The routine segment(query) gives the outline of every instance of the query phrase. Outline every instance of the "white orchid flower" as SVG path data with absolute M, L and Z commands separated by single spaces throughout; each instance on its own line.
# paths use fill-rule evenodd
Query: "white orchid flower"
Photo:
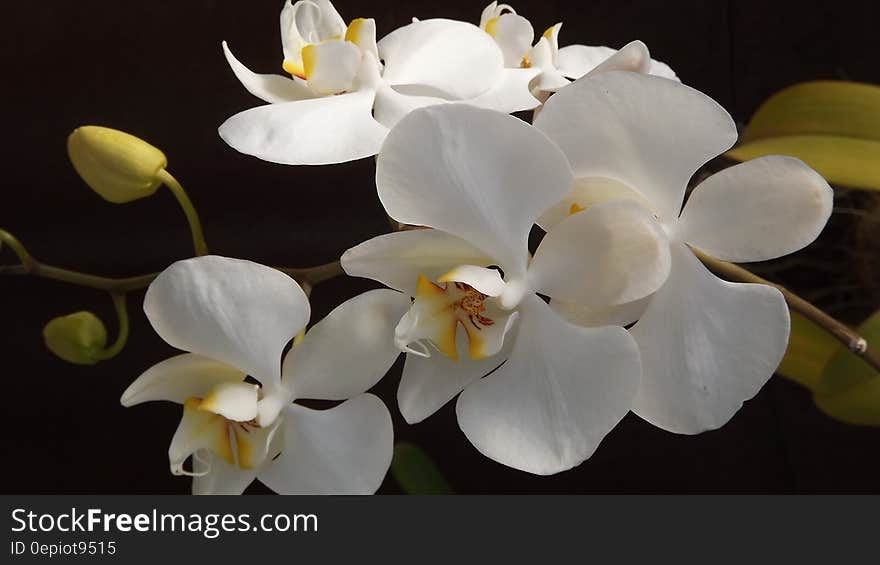
M 526 83 L 511 79 L 504 69 L 502 53 L 495 43 L 473 24 L 441 19 L 418 21 L 396 30 L 377 43 L 374 19 L 355 18 L 347 27 L 329 0 L 302 0 L 294 4 L 286 3 L 280 16 L 284 56 L 283 67 L 292 77 L 254 73 L 236 59 L 225 42 L 222 47 L 232 70 L 248 91 L 269 104 L 231 116 L 219 129 L 220 136 L 235 150 L 277 163 L 318 165 L 343 162 L 376 155 L 388 131 L 406 114 L 417 107 L 464 99 L 473 104 L 508 112 L 534 108 L 539 102 L 521 87 Z
M 151 284 L 143 306 L 153 328 L 170 345 L 189 352 L 153 365 L 127 388 L 120 400 L 125 407 L 158 399 L 183 404 L 183 416 L 168 451 L 172 473 L 194 475 L 193 493 L 239 494 L 256 478 L 280 494 L 344 493 L 367 494 L 376 491 L 390 465 L 393 437 L 390 415 L 382 402 L 371 394 L 362 394 L 383 376 L 399 353 L 388 344 L 397 317 L 408 307 L 405 302 L 397 310 L 385 311 L 399 293 L 388 290 L 368 292 L 344 303 L 312 328 L 285 358 L 282 378 L 282 352 L 292 338 L 304 329 L 310 314 L 309 302 L 298 284 L 280 271 L 248 261 L 210 256 L 175 262 Z M 305 398 L 347 401 L 329 410 L 312 410 L 292 401 Z M 192 470 L 185 468 L 186 459 L 192 458 Z
M 378 194 L 389 216 L 402 223 L 433 228 L 404 231 L 374 238 L 344 253 L 341 264 L 350 275 L 375 279 L 416 299 L 395 329 L 395 340 L 407 357 L 397 397 L 403 417 L 411 424 L 423 420 L 461 392 L 456 407 L 460 427 L 479 451 L 498 462 L 536 474 L 553 474 L 582 463 L 630 408 L 639 380 L 639 359 L 632 340 L 621 327 L 579 328 L 558 317 L 537 294 L 605 306 L 633 301 L 654 291 L 666 278 L 669 266 L 669 246 L 658 244 L 661 229 L 648 212 L 632 202 L 614 202 L 568 218 L 543 240 L 532 259 L 528 251 L 529 233 L 540 214 L 571 191 L 573 177 L 564 154 L 539 131 L 515 117 L 462 104 L 450 104 L 419 109 L 403 119 L 387 138 L 377 161 Z M 590 280 L 589 290 L 573 282 Z
M 612 70 L 623 70 L 656 75 L 678 80 L 673 70 L 666 64 L 652 59 L 646 46 L 640 41 L 631 42 L 619 50 L 601 46 L 571 45 L 559 48 L 558 37 L 563 23 L 558 23 L 547 29 L 533 46 L 534 32 L 531 22 L 517 14 L 512 6 L 494 1 L 484 8 L 480 20 L 480 27 L 493 37 L 503 51 L 505 67 L 532 69 L 534 78 L 530 86 L 534 95 L 542 99 L 570 83 L 570 79 L 577 79 L 589 73 L 595 74 Z
M 709 97 L 675 81 L 631 73 L 613 72 L 581 79 L 551 97 L 534 123 L 565 152 L 577 179 L 573 192 L 542 216 L 540 224 L 548 230 L 574 212 L 591 209 L 615 198 L 637 203 L 654 216 L 673 258 L 670 278 L 654 296 L 607 310 L 559 300 L 553 306 L 573 321 L 586 325 L 639 322 L 630 330 L 640 347 L 644 375 L 633 410 L 644 419 L 669 431 L 692 434 L 722 426 L 765 384 L 783 358 L 789 335 L 789 313 L 780 291 L 765 285 L 728 283 L 712 275 L 692 253 L 690 246 L 719 259 L 738 262 L 769 260 L 799 250 L 817 238 L 832 210 L 832 191 L 825 180 L 801 161 L 780 155 L 760 158 L 721 171 L 697 185 L 682 211 L 686 187 L 693 174 L 706 162 L 730 148 L 737 139 L 737 128 L 728 113 Z

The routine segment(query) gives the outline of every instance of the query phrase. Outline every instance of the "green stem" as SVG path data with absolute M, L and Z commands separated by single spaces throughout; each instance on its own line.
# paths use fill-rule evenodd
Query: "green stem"
M 192 236 L 195 253 L 198 257 L 208 254 L 208 249 L 205 240 L 199 216 L 186 192 L 177 180 L 166 170 L 162 169 L 157 173 L 157 177 L 165 184 L 174 195 L 184 212 L 188 222 Z
M 274 267 L 278 270 L 287 274 L 296 280 L 300 285 L 307 296 L 311 295 L 312 288 L 320 283 L 344 274 L 344 272 L 338 260 L 329 263 L 307 268 Z
M 98 356 L 99 359 L 106 360 L 116 356 L 124 347 L 127 341 L 129 334 L 129 321 L 127 309 L 126 294 L 124 293 L 113 292 L 111 295 L 117 315 L 118 323 L 118 331 L 117 338 L 112 346 L 102 351 Z
M 4 243 L 10 247 L 18 258 L 22 267 L 28 268 L 32 267 L 35 262 L 21 242 L 10 233 L 4 230 L 0 229 L 0 243 Z

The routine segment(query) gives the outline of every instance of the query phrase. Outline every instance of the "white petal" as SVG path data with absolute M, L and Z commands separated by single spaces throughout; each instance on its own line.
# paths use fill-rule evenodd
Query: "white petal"
M 672 69 L 665 63 L 651 59 L 647 47 L 643 42 L 636 40 L 618 50 L 602 46 L 597 47 L 581 45 L 572 45 L 561 48 L 558 54 L 558 66 L 560 71 L 569 78 L 577 79 L 588 73 L 594 73 L 616 70 L 644 73 L 680 81 Z
M 644 371 L 642 382 L 633 410 L 644 419 L 659 427 L 676 433 L 693 434 L 722 426 L 735 414 L 745 400 L 752 398 L 775 371 L 786 350 L 789 332 L 789 313 L 781 292 L 767 285 L 730 283 L 720 280 L 708 271 L 685 246 L 676 243 L 672 248 L 673 262 L 669 280 L 653 298 L 639 322 L 631 330 L 639 345 Z
M 148 401 L 164 400 L 181 404 L 190 397 L 204 398 L 216 385 L 227 382 L 241 382 L 246 374 L 226 364 L 202 356 L 187 353 L 169 358 L 152 366 L 143 373 L 126 389 L 121 398 L 121 405 L 128 407 Z
M 337 94 L 351 90 L 356 76 L 361 66 L 362 56 L 361 51 L 354 43 L 340 39 L 335 39 L 304 47 L 302 53 L 304 65 L 304 72 L 310 88 L 316 92 L 324 95 Z
M 640 73 L 649 73 L 651 62 L 650 54 L 646 45 L 640 41 L 633 41 L 626 45 L 609 57 L 594 67 L 588 74 L 594 75 L 602 72 L 617 71 L 624 71 Z
M 488 34 L 493 37 L 502 51 L 505 66 L 511 68 L 519 67 L 523 58 L 531 47 L 534 36 L 534 31 L 530 22 L 525 18 L 513 13 L 506 13 L 491 19 L 482 27 Z
M 147 291 L 144 302 L 144 310 L 155 331 L 170 345 L 226 363 L 260 380 L 267 386 L 280 378 L 281 355 L 285 346 L 308 322 L 310 311 L 308 300 L 300 287 L 293 279 L 277 270 L 253 262 L 214 256 L 206 256 L 176 262 L 160 274 Z
M 797 251 L 810 243 L 819 235 L 831 214 L 833 205 L 833 191 L 823 178 L 800 160 L 785 156 L 765 156 L 731 167 L 711 176 L 694 189 L 682 213 L 677 236 L 714 257 L 728 261 L 741 262 L 761 261 L 775 258 Z
M 503 55 L 494 40 L 481 29 L 469 23 L 443 19 L 430 19 L 413 23 L 397 29 L 379 41 L 378 46 L 380 57 L 385 63 L 383 76 L 389 85 L 421 85 L 430 87 L 454 99 L 471 99 L 490 89 L 500 79 L 503 66 Z
M 452 282 L 461 282 L 466 284 L 478 291 L 489 296 L 496 297 L 500 295 L 504 292 L 506 285 L 498 270 L 485 268 L 472 265 L 459 265 L 437 278 L 437 282 L 441 283 Z
M 595 309 L 618 305 L 642 298 L 661 287 L 669 274 L 670 260 L 668 239 L 662 227 L 644 207 L 632 201 L 620 200 L 596 205 L 568 217 L 548 232 L 539 246 L 529 268 L 529 278 L 537 291 L 559 300 L 581 304 Z
M 649 74 L 656 76 L 665 78 L 679 82 L 681 82 L 679 78 L 672 68 L 667 64 L 658 60 L 652 59 L 650 65 Z
M 170 444 L 168 453 L 171 472 L 175 475 L 190 474 L 194 472 L 185 470 L 184 464 L 189 457 L 198 452 L 209 451 L 231 465 L 236 465 L 227 419 L 210 411 L 199 409 L 200 400 L 193 398 L 185 400 L 183 410 L 183 415 Z
M 416 294 L 417 281 L 420 274 L 430 280 L 434 280 L 454 267 L 461 264 L 492 265 L 495 261 L 473 246 L 460 238 L 438 230 L 428 229 L 419 229 L 386 234 L 376 237 L 348 250 L 342 255 L 341 264 L 348 275 L 373 279 L 412 297 Z
M 219 132 L 224 141 L 236 150 L 267 161 L 285 164 L 308 164 L 313 165 L 339 163 L 376 155 L 388 130 L 372 117 L 374 92 L 368 89 L 356 92 L 328 97 L 261 106 L 234 115 L 220 126 Z
M 540 69 L 534 68 L 505 68 L 499 81 L 487 91 L 479 96 L 465 101 L 469 104 L 483 108 L 509 113 L 531 110 L 540 105 L 540 101 L 530 92 L 530 85 L 533 79 L 540 73 Z
M 533 297 L 522 304 L 519 332 L 511 355 L 507 362 L 489 376 L 468 386 L 461 394 L 456 407 L 459 424 L 470 441 L 487 457 L 514 468 L 541 475 L 555 474 L 578 465 L 591 455 L 604 437 L 628 412 L 637 389 L 640 371 L 638 352 L 634 341 L 623 328 L 581 328 L 564 322 L 539 297 Z
M 498 1 L 493 1 L 485 7 L 481 13 L 480 23 L 480 27 L 484 30 L 488 21 L 493 18 L 498 17 L 501 13 L 503 11 L 498 9 Z
M 391 462 L 393 441 L 392 423 L 387 408 L 377 397 L 366 393 L 329 410 L 313 410 L 294 404 L 287 408 L 284 419 L 284 442 L 281 455 L 266 466 L 258 475 L 260 481 L 279 494 L 373 494 L 381 484 Z
M 198 409 L 209 411 L 222 416 L 227 419 L 238 422 L 247 422 L 257 417 L 257 405 L 260 386 L 245 382 L 226 382 L 217 384 L 202 400 Z
M 540 73 L 530 84 L 531 91 L 534 96 L 540 96 L 544 93 L 554 93 L 572 83 L 554 68 L 543 68 Z
M 538 220 L 538 225 L 546 231 L 550 231 L 554 226 L 574 213 L 608 201 L 617 200 L 630 200 L 638 203 L 647 209 L 653 211 L 651 203 L 645 199 L 643 195 L 622 183 L 613 179 L 592 177 L 594 178 L 577 178 L 570 194 L 549 208 Z
M 612 326 L 627 326 L 635 322 L 641 317 L 651 300 L 652 295 L 635 301 L 599 309 L 586 307 L 582 305 L 553 300 L 549 303 L 554 311 L 572 324 L 587 327 Z
M 415 424 L 432 415 L 468 385 L 474 381 L 488 374 L 505 361 L 516 338 L 514 334 L 510 334 L 506 340 L 502 351 L 491 357 L 475 360 L 468 358 L 466 352 L 468 348 L 468 338 L 466 332 L 458 332 L 456 344 L 459 355 L 458 362 L 442 354 L 434 354 L 429 357 L 407 354 L 397 394 L 397 398 L 401 414 L 408 423 Z
M 509 280 L 524 274 L 528 257 L 527 249 L 530 230 L 539 215 L 570 191 L 573 179 L 564 155 L 538 131 L 515 117 L 462 104 L 447 104 L 420 109 L 407 116 L 389 135 L 378 157 L 376 179 L 380 199 L 389 215 L 400 222 L 437 228 L 462 238 L 478 247 L 498 262 Z
M 376 26 L 374 18 L 356 18 L 351 22 L 346 30 L 344 39 L 353 43 L 359 47 L 364 53 L 369 53 L 377 62 L 379 58 L 376 37 Z
M 559 49 L 557 58 L 558 68 L 560 72 L 568 78 L 577 79 L 588 73 L 615 54 L 618 50 L 603 46 L 589 46 L 576 44 L 566 46 Z
M 299 1 L 294 4 L 291 0 L 287 0 L 282 10 L 280 18 L 281 36 L 285 59 L 294 60 L 299 56 L 299 51 L 305 44 L 318 42 L 342 35 L 346 29 L 345 22 L 329 0 L 315 0 Z
M 308 331 L 304 339 L 288 353 L 282 369 L 284 382 L 296 398 L 342 400 L 361 394 L 377 383 L 386 373 L 400 353 L 394 343 L 394 328 L 411 304 L 409 296 L 392 290 L 383 289 L 369 291 L 344 302 Z
M 254 73 L 235 58 L 224 40 L 222 46 L 227 61 L 235 75 L 246 89 L 255 96 L 269 103 L 277 103 L 312 98 L 316 96 L 302 80 L 294 78 L 287 78 L 279 75 Z
M 256 477 L 257 470 L 243 470 L 236 465 L 232 465 L 208 451 L 203 451 L 193 455 L 193 466 L 195 474 L 192 485 L 192 495 L 241 495 Z
M 535 123 L 567 154 L 576 177 L 605 177 L 617 180 L 642 193 L 655 207 L 664 222 L 678 217 L 687 183 L 695 171 L 706 162 L 732 146 L 737 137 L 736 127 L 728 113 L 709 97 L 684 85 L 662 78 L 626 72 L 607 72 L 580 79 L 547 100 Z
M 394 127 L 400 120 L 412 111 L 419 108 L 436 104 L 447 103 L 445 99 L 429 96 L 414 95 L 401 93 L 386 85 L 382 85 L 378 89 L 374 106 L 374 116 L 377 121 L 389 129 Z

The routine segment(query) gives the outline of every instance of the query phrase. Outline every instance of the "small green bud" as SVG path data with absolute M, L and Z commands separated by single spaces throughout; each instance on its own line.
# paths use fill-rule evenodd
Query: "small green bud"
M 167 159 L 159 149 L 136 137 L 118 130 L 97 126 L 83 126 L 74 130 L 69 136 L 67 146 L 69 157 L 76 171 L 91 188 L 108 201 L 115 203 L 124 203 L 152 195 L 161 183 L 156 174 L 167 166 Z
M 93 365 L 101 360 L 100 355 L 107 343 L 107 331 L 102 321 L 89 311 L 82 311 L 68 315 L 55 318 L 46 325 L 43 330 L 44 341 L 49 350 L 62 359 L 73 364 L 88 365 Z

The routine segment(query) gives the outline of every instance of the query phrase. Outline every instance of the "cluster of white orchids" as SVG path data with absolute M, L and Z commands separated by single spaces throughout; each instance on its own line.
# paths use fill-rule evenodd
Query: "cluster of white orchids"
M 442 19 L 416 20 L 377 41 L 375 21 L 357 17 L 348 26 L 328 0 L 302 0 L 281 10 L 284 76 L 252 73 L 222 44 L 229 66 L 248 91 L 268 103 L 235 115 L 219 127 L 222 138 L 236 150 L 279 164 L 328 164 L 376 156 L 376 189 L 386 213 L 406 229 L 368 240 L 341 255 L 344 272 L 388 286 L 352 298 L 306 331 L 310 313 L 307 296 L 294 279 L 276 269 L 237 259 L 206 255 L 174 263 L 151 284 L 143 305 L 150 322 L 164 341 L 186 352 L 149 368 L 123 393 L 124 406 L 161 399 L 183 404 L 183 417 L 168 449 L 172 473 L 192 475 L 195 493 L 240 493 L 256 478 L 278 493 L 373 493 L 382 482 L 392 458 L 392 419 L 383 401 L 366 392 L 381 379 L 402 352 L 406 358 L 396 400 L 404 420 L 414 425 L 455 399 L 460 430 L 483 455 L 502 464 L 540 476 L 558 473 L 582 464 L 629 411 L 670 433 L 695 434 L 722 426 L 766 383 L 783 357 L 789 336 L 789 312 L 781 292 L 767 285 L 726 283 L 708 271 L 697 254 L 735 262 L 766 261 L 801 249 L 817 237 L 832 212 L 832 189 L 819 175 L 797 159 L 773 155 L 730 167 L 702 181 L 685 200 L 693 173 L 736 143 L 737 129 L 729 114 L 709 97 L 681 83 L 667 65 L 653 60 L 638 40 L 618 50 L 577 45 L 558 48 L 559 23 L 535 40 L 532 25 L 507 5 L 489 4 L 476 24 Z M 319 411 L 296 403 L 303 398 L 342 402 Z M 532 124 L 508 113 L 534 109 Z

